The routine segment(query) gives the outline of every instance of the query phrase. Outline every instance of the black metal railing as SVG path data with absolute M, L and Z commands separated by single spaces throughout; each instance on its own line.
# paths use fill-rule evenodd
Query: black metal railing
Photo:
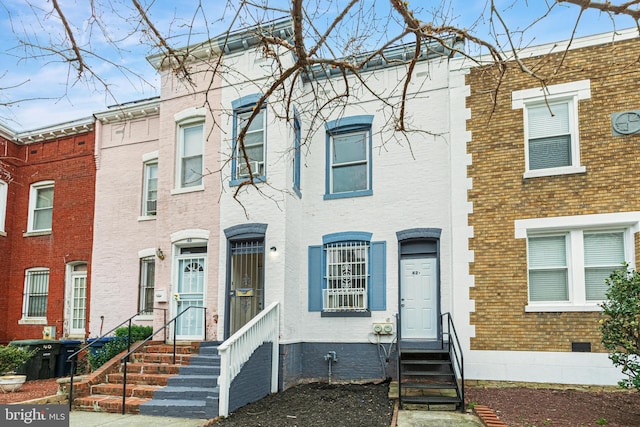
M 448 348 L 450 360 L 451 360 L 455 378 L 456 387 L 461 400 L 460 408 L 461 412 L 465 412 L 464 387 L 464 359 L 462 350 L 451 314 L 449 312 L 441 314 L 440 318 L 441 328 L 443 335 L 447 335 Z M 444 321 L 445 317 L 447 326 L 445 330 L 444 326 Z M 444 349 L 444 339 L 440 341 Z
M 396 365 L 398 381 L 398 402 L 401 409 L 402 407 L 402 381 L 401 358 L 401 322 L 399 313 L 395 313 L 396 321 L 396 340 L 397 344 L 396 349 L 397 350 Z
M 205 341 L 206 339 L 206 308 L 199 306 L 189 306 L 178 314 L 172 319 L 165 323 L 144 340 L 139 342 L 132 348 L 128 348 L 128 352 L 120 358 L 121 363 L 123 363 L 123 378 L 122 401 L 122 414 L 125 414 L 126 395 L 127 377 L 127 367 L 130 356 L 157 334 L 164 331 L 165 333 L 165 338 L 164 343 L 166 343 L 166 329 L 173 323 L 173 352 L 172 363 L 175 364 L 176 360 L 176 348 L 177 320 L 190 309 L 204 309 L 204 325 L 203 323 Z
M 76 363 L 78 355 L 101 341 L 100 340 L 108 336 L 117 329 L 128 323 L 128 331 L 127 348 L 129 351 L 131 344 L 131 328 L 133 319 L 141 315 L 146 314 L 155 310 L 164 310 L 164 320 L 166 324 L 166 315 L 167 309 L 163 308 L 154 308 L 151 310 L 147 309 L 140 311 L 117 325 L 110 330 L 79 349 L 75 352 L 68 356 L 66 361 L 71 363 L 70 372 L 69 399 L 69 408 L 71 411 L 74 398 L 73 393 L 74 376 L 76 368 Z M 166 343 L 166 334 L 164 340 Z

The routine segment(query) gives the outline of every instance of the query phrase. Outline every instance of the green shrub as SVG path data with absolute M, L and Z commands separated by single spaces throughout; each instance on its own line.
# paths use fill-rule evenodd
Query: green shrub
M 128 327 L 123 327 L 116 329 L 114 338 L 110 341 L 106 342 L 102 348 L 88 353 L 87 358 L 92 370 L 95 370 L 123 351 L 127 349 L 128 343 L 128 337 L 129 331 Z M 131 325 L 131 342 L 134 343 L 148 338 L 153 332 L 152 326 Z
M 640 391 L 640 274 L 636 271 L 628 271 L 626 264 L 624 270 L 614 271 L 606 281 L 609 287 L 606 294 L 607 300 L 602 304 L 603 312 L 603 317 L 600 321 L 600 328 L 603 346 L 610 352 L 609 357 L 615 366 L 621 367 L 622 373 L 628 377 L 618 383 L 623 388 L 635 388 Z
M 16 371 L 22 367 L 33 355 L 35 351 L 30 351 L 23 347 L 9 345 L 5 346 L 0 346 L 0 375 L 2 375 Z

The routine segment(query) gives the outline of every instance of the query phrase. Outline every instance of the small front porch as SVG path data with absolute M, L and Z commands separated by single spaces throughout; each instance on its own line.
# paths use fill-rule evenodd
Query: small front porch
M 403 339 L 399 327 L 397 353 L 397 381 L 392 382 L 390 386 L 390 395 L 397 397 L 401 409 L 405 406 L 409 408 L 415 406 L 422 409 L 433 410 L 458 410 L 464 413 L 464 363 L 462 351 L 452 318 L 449 313 L 445 313 L 440 316 L 440 339 Z

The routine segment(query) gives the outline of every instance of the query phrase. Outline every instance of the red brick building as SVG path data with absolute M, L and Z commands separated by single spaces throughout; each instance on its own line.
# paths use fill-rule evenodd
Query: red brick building
M 55 338 L 85 338 L 91 261 L 96 167 L 94 155 L 95 139 L 93 128 L 94 119 L 90 118 L 28 132 L 14 133 L 9 129 L 0 127 L 0 157 L 4 174 L 0 176 L 0 296 L 0 343 L 6 343 L 16 339 Z

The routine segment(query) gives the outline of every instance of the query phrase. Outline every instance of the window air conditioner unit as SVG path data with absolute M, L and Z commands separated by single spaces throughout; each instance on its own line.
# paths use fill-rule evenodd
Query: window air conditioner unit
M 157 206 L 157 200 L 148 200 L 146 203 L 146 214 L 149 215 L 154 215 L 156 214 Z
M 237 166 L 237 171 L 236 176 L 239 180 L 239 178 L 248 178 L 250 173 L 249 172 L 249 166 L 244 161 L 240 160 Z M 260 168 L 261 162 L 255 161 L 250 161 L 249 163 L 251 170 L 251 174 L 254 176 L 260 176 Z

